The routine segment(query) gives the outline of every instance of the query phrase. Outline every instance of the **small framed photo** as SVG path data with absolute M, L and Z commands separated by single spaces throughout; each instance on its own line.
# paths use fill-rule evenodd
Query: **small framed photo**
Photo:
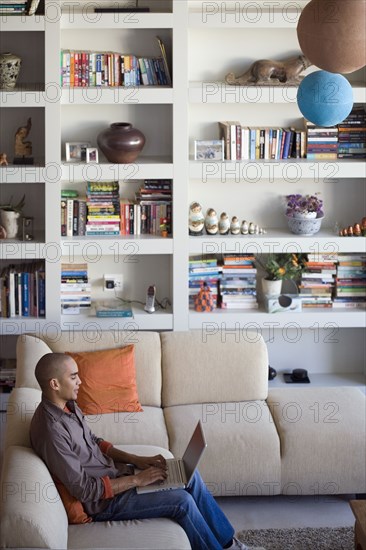
M 98 153 L 98 149 L 93 147 L 92 148 L 88 147 L 86 150 L 86 163 L 98 163 L 99 161 Z
M 90 146 L 90 142 L 68 142 L 65 144 L 66 150 L 66 162 L 86 162 L 86 151 Z
M 195 160 L 205 161 L 208 160 L 213 160 L 224 161 L 224 140 L 195 140 Z

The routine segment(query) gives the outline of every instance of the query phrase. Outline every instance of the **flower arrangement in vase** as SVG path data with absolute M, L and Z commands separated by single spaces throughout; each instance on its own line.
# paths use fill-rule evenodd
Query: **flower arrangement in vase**
M 319 197 L 319 193 L 315 193 L 314 195 L 291 194 L 286 196 L 286 210 L 285 214 L 287 218 L 289 228 L 294 233 L 300 235 L 312 235 L 316 233 L 320 230 L 322 220 L 324 219 L 323 202 Z
M 264 294 L 271 295 L 281 294 L 282 280 L 295 279 L 299 278 L 303 270 L 305 269 L 308 258 L 307 254 L 283 253 L 279 253 L 277 254 L 269 254 L 262 259 L 257 256 L 255 262 L 265 273 L 265 275 L 262 279 L 262 289 Z

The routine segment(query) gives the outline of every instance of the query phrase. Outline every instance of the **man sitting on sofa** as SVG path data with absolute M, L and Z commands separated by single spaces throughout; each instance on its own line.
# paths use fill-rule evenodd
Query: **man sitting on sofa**
M 178 522 L 185 531 L 194 550 L 220 550 L 224 548 L 243 550 L 248 548 L 235 538 L 233 528 L 208 490 L 197 472 L 187 488 L 165 492 L 138 494 L 135 489 L 166 478 L 165 459 L 160 455 L 149 457 L 136 456 L 117 449 L 93 434 L 85 421 L 82 413 L 75 402 L 81 382 L 76 362 L 68 355 L 60 353 L 48 353 L 42 357 L 36 365 L 35 374 L 42 391 L 42 400 L 36 410 L 31 423 L 30 434 L 32 447 L 46 464 L 51 474 L 61 482 L 75 498 L 81 502 L 85 511 L 93 521 L 106 521 L 166 517 Z M 142 471 L 135 475 L 127 469 L 131 463 Z

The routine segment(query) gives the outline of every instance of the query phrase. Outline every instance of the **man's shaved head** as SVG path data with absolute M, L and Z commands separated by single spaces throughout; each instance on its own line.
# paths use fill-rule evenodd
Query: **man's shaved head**
M 63 353 L 47 353 L 39 360 L 36 366 L 35 371 L 35 375 L 38 382 L 43 392 L 49 390 L 49 381 L 54 378 L 60 379 L 65 372 L 67 366 L 73 359 L 69 356 Z

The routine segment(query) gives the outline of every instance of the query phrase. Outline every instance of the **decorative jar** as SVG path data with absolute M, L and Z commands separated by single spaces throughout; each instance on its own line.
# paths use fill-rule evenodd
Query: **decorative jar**
M 22 61 L 20 57 L 15 54 L 8 52 L 0 54 L 0 89 L 9 88 L 14 88 L 18 77 Z
M 145 135 L 139 130 L 134 128 L 132 124 L 123 122 L 116 123 L 112 123 L 109 128 L 105 129 L 98 135 L 97 140 L 98 145 L 106 157 L 108 161 L 112 163 L 125 164 L 134 162 L 145 145 Z

